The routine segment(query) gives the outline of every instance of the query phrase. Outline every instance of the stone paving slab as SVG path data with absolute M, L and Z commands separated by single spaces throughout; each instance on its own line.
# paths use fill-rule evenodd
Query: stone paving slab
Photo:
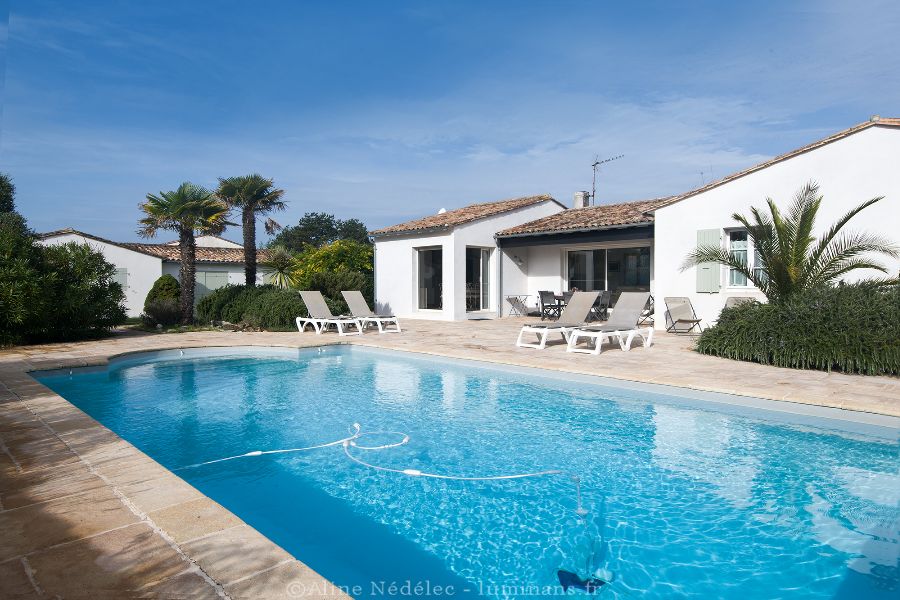
M 772 368 L 700 355 L 691 350 L 692 338 L 657 333 L 653 348 L 636 347 L 628 354 L 610 345 L 598 356 L 568 354 L 558 341 L 542 351 L 515 348 L 514 341 L 524 318 L 462 323 L 406 320 L 403 333 L 340 338 L 333 334 L 202 332 L 179 334 L 119 335 L 97 341 L 12 348 L 0 351 L 0 598 L 321 598 L 346 597 L 342 592 L 238 518 L 32 378 L 29 371 L 105 364 L 113 356 L 142 351 L 196 347 L 266 346 L 300 347 L 345 343 L 692 388 L 789 402 L 900 416 L 900 379 Z

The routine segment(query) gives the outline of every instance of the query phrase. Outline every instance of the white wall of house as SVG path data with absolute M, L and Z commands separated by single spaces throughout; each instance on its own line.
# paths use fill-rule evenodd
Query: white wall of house
M 728 296 L 751 296 L 763 298 L 754 287 L 729 287 L 726 269 L 720 268 L 720 289 L 713 293 L 698 293 L 696 268 L 680 271 L 685 255 L 697 245 L 697 231 L 718 229 L 725 245 L 729 229 L 737 226 L 730 216 L 736 212 L 747 214 L 753 205 L 764 209 L 767 196 L 773 198 L 781 209 L 787 209 L 795 193 L 810 180 L 817 181 L 824 198 L 818 217 L 815 234 L 819 235 L 855 205 L 875 196 L 885 196 L 883 201 L 865 210 L 851 221 L 846 229 L 878 233 L 900 245 L 900 128 L 875 126 L 701 193 L 655 212 L 654 294 L 657 301 L 656 323 L 658 328 L 664 327 L 664 296 L 689 296 L 699 317 L 707 321 L 715 321 Z M 900 260 L 884 259 L 895 276 L 900 270 Z
M 497 314 L 499 299 L 499 254 L 494 236 L 499 231 L 564 210 L 558 203 L 548 201 L 457 226 L 448 232 L 381 237 L 375 239 L 375 281 L 377 311 L 395 314 L 400 317 L 448 320 L 464 320 L 473 313 L 466 313 L 465 260 L 467 247 L 491 249 L 489 268 L 489 307 L 475 314 L 491 317 Z M 418 308 L 418 280 L 417 249 L 440 246 L 443 251 L 442 310 L 423 310 Z
M 71 242 L 86 244 L 100 253 L 119 270 L 118 277 L 120 284 L 124 282 L 125 304 L 128 316 L 133 317 L 140 315 L 146 295 L 154 283 L 163 273 L 163 262 L 160 258 L 151 256 L 118 246 L 73 233 L 68 233 L 41 240 L 42 244 L 63 244 Z

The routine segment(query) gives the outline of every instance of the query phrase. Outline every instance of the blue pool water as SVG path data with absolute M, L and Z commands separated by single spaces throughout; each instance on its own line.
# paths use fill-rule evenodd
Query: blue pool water
M 510 474 L 559 469 L 568 474 L 494 482 L 468 482 L 422 478 L 371 469 L 350 461 L 340 445 L 307 452 L 251 457 L 177 471 L 185 479 L 335 583 L 362 597 L 392 597 L 417 591 L 456 597 L 522 598 L 560 593 L 555 572 L 561 568 L 586 573 L 600 567 L 615 576 L 599 595 L 608 598 L 897 598 L 900 590 L 900 480 L 896 431 L 870 426 L 842 432 L 839 422 L 727 407 L 659 393 L 637 386 L 610 386 L 463 362 L 346 347 L 330 347 L 321 351 L 233 350 L 220 356 L 172 353 L 119 360 L 106 369 L 40 374 L 39 380 L 170 469 L 243 453 L 320 444 L 346 437 L 348 425 L 359 422 L 364 430 L 396 430 L 410 435 L 409 444 L 384 450 L 349 449 L 355 457 L 378 466 L 466 476 Z M 569 474 L 578 474 L 587 517 L 578 517 L 575 485 Z M 398 436 L 385 434 L 357 440 L 370 446 L 397 442 Z M 413 584 L 391 592 L 391 582 Z

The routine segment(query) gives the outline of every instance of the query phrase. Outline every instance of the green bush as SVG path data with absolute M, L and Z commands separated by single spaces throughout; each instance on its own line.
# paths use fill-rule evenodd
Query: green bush
M 177 305 L 180 300 L 180 283 L 173 275 L 165 274 L 160 277 L 156 280 L 145 298 L 144 307 L 144 311 L 146 314 L 148 306 L 158 300 L 175 300 Z
M 222 321 L 222 310 L 237 296 L 245 289 L 245 285 L 232 285 L 230 284 L 215 290 L 200 300 L 195 309 L 198 322 L 207 324 L 216 321 Z
M 272 289 L 256 295 L 247 308 L 241 321 L 251 326 L 273 331 L 284 330 L 292 330 L 295 326 L 295 321 L 298 316 L 306 316 L 307 312 L 297 291 L 282 289 Z
M 12 344 L 23 340 L 28 333 L 39 327 L 47 306 L 47 295 L 45 291 L 44 265 L 42 247 L 35 244 L 33 234 L 28 228 L 24 218 L 13 212 L 0 212 L 0 345 Z
M 374 283 L 372 274 L 355 271 L 324 271 L 309 274 L 302 283 L 306 285 L 301 289 L 318 290 L 322 293 L 333 314 L 347 314 L 349 310 L 341 292 L 345 290 L 360 290 L 371 307 L 374 303 Z
M 697 350 L 702 353 L 784 367 L 841 371 L 874 375 L 900 375 L 900 286 L 878 288 L 870 284 L 856 284 L 810 290 L 781 303 L 766 304 L 750 303 L 723 310 L 717 324 L 702 333 L 697 344 Z
M 159 325 L 166 327 L 180 323 L 181 317 L 180 300 L 176 298 L 160 298 L 152 301 L 145 304 L 143 313 L 140 318 L 144 324 L 151 327 L 155 327 Z
M 115 266 L 105 260 L 103 255 L 93 250 L 87 244 L 71 243 L 43 247 L 45 288 L 48 308 L 42 316 L 40 326 L 32 330 L 27 337 L 33 340 L 66 340 L 95 335 L 125 322 L 124 293 L 120 284 L 114 281 Z

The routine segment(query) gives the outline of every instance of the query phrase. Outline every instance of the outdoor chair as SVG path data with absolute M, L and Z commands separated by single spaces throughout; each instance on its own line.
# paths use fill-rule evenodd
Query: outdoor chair
M 673 333 L 689 333 L 695 329 L 702 332 L 701 319 L 697 317 L 689 297 L 667 297 L 663 299 L 666 306 L 667 325 L 666 330 Z
M 654 325 L 654 321 L 655 303 L 654 298 L 651 294 L 648 300 L 647 305 L 642 313 L 640 318 L 638 322 L 639 325 Z
M 303 333 L 307 325 L 311 325 L 317 334 L 323 333 L 330 326 L 334 325 L 340 336 L 351 335 L 361 335 L 363 331 L 361 321 L 355 317 L 343 316 L 334 316 L 329 309 L 320 291 L 299 291 L 309 316 L 305 318 L 301 317 L 296 317 L 296 323 L 299 331 Z M 346 326 L 353 326 L 356 331 L 345 331 Z
M 574 329 L 584 325 L 600 292 L 593 292 L 574 292 L 569 302 L 562 311 L 556 323 L 539 323 L 524 325 L 521 329 L 516 343 L 517 347 L 544 349 L 548 338 L 551 333 L 559 333 L 566 342 L 569 338 L 569 333 Z M 529 343 L 523 342 L 523 335 L 534 332 L 538 338 L 538 343 Z
M 732 308 L 743 304 L 758 301 L 754 298 L 749 296 L 732 296 L 727 298 L 724 307 L 727 308 Z
M 607 290 L 600 292 L 599 296 L 592 309 L 591 316 L 591 320 L 600 321 L 606 321 L 609 317 L 609 309 L 611 306 L 611 292 Z
M 353 317 L 359 320 L 362 324 L 363 329 L 371 325 L 377 326 L 379 333 L 385 333 L 394 332 L 401 333 L 401 329 L 399 319 L 393 315 L 382 315 L 374 313 L 370 308 L 361 292 L 357 290 L 341 292 L 348 306 Z
M 567 352 L 597 354 L 601 352 L 603 342 L 613 337 L 617 338 L 620 348 L 624 351 L 629 351 L 635 336 L 640 337 L 644 347 L 651 347 L 653 339 L 653 327 L 642 328 L 637 325 L 638 321 L 647 304 L 650 294 L 646 292 L 622 292 L 608 321 L 603 325 L 579 327 L 570 332 L 567 342 Z M 588 348 L 577 348 L 579 338 L 586 338 L 590 340 Z
M 538 291 L 539 296 L 541 320 L 547 319 L 552 320 L 559 319 L 561 308 L 556 300 L 555 293 L 551 291 Z

